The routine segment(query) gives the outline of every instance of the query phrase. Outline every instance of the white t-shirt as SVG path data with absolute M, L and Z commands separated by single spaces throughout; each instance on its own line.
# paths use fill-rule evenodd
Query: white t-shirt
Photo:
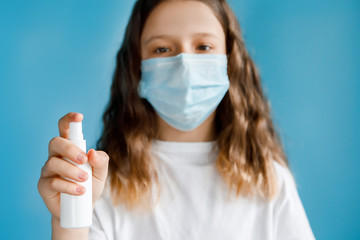
M 217 153 L 216 141 L 191 143 L 170 142 L 154 140 L 152 146 L 153 160 L 157 169 L 161 188 L 160 200 L 154 209 L 147 213 L 127 210 L 124 206 L 112 206 L 108 188 L 95 205 L 93 217 L 93 224 L 90 229 L 89 239 L 96 240 L 106 239 L 111 240 L 198 240 L 202 239 L 213 240 L 218 239 L 231 240 L 239 239 L 243 240 L 294 239 L 315 239 L 297 191 L 293 177 L 288 169 L 275 162 L 274 164 L 279 181 L 279 195 L 271 201 L 262 200 L 258 198 L 234 197 L 229 199 L 227 185 L 217 171 L 215 164 Z

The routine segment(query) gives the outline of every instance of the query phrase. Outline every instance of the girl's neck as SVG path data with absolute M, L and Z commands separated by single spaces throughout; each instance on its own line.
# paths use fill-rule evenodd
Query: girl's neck
M 181 131 L 173 127 L 168 124 L 162 119 L 158 117 L 159 128 L 159 132 L 156 138 L 159 140 L 177 142 L 200 142 L 213 141 L 216 139 L 215 134 L 215 125 L 214 127 L 215 122 L 214 120 L 215 116 L 215 112 L 213 112 L 201 125 L 194 129 L 190 131 Z

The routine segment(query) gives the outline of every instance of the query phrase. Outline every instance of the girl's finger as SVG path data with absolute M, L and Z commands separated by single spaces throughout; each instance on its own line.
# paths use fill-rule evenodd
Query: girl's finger
M 66 157 L 66 158 L 79 164 L 83 164 L 83 163 L 87 162 L 87 155 L 83 151 L 70 141 L 67 139 L 60 137 L 55 137 L 50 141 L 49 146 L 49 158 L 56 156 Z
M 72 182 L 66 180 L 59 177 L 56 177 L 52 178 L 44 178 L 43 180 L 44 188 L 42 188 L 47 190 L 48 191 L 42 194 L 47 194 L 52 195 L 56 193 L 64 193 L 72 195 L 81 195 L 85 193 L 86 189 L 82 186 Z
M 83 120 L 83 116 L 81 113 L 71 112 L 67 114 L 60 119 L 59 118 L 58 125 L 60 137 L 67 138 L 68 138 L 69 132 L 69 123 L 72 122 L 80 122 Z
M 88 178 L 88 174 L 73 164 L 60 158 L 56 157 L 51 157 L 45 164 L 42 170 L 41 176 L 44 177 L 50 177 L 59 175 L 60 176 L 64 177 L 69 178 L 75 181 L 80 181 L 80 182 L 84 181 Z

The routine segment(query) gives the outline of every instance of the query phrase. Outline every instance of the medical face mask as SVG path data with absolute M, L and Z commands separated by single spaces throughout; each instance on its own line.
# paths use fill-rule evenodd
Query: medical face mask
M 142 75 L 139 85 L 139 93 L 141 97 L 147 99 L 161 118 L 174 128 L 184 131 L 188 131 L 194 129 L 204 122 L 217 107 L 229 88 L 229 81 L 227 73 L 227 56 L 223 54 L 188 54 L 182 53 L 178 55 L 171 57 L 153 58 L 142 61 L 141 66 Z

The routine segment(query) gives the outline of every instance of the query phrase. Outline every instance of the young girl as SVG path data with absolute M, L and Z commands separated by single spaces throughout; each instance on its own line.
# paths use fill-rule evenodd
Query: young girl
M 245 48 L 237 20 L 225 0 L 180 1 L 138 0 L 135 4 L 117 60 L 111 91 L 110 101 L 103 116 L 104 128 L 97 146 L 100 150 L 83 153 L 67 139 L 70 121 L 81 121 L 83 117 L 80 113 L 69 113 L 59 120 L 60 137 L 53 138 L 49 145 L 49 158 L 43 168 L 38 186 L 40 194 L 52 215 L 53 239 L 234 239 L 314 239 L 313 235 L 279 140 L 270 117 L 270 110 L 262 89 L 257 71 Z M 85 190 L 81 186 L 60 178 L 65 177 L 84 182 L 88 176 L 78 168 L 61 159 L 66 157 L 80 164 L 89 161 L 93 168 L 93 224 L 90 229 L 62 229 L 59 224 L 59 192 L 80 196 Z

